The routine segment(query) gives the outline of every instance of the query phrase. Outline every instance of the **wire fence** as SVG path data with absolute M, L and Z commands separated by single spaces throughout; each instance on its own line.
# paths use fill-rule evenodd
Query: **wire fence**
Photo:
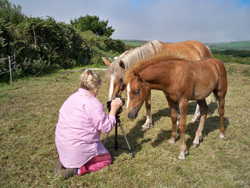
M 11 55 L 13 56 L 9 56 L 5 58 L 1 58 L 0 61 L 1 62 L 5 61 L 7 60 L 9 65 L 9 69 L 8 70 L 4 68 L 3 70 L 0 70 L 0 75 L 6 73 L 10 73 L 10 85 L 12 85 L 12 70 L 16 67 L 15 54 Z M 13 57 L 13 62 L 11 62 L 11 60 Z

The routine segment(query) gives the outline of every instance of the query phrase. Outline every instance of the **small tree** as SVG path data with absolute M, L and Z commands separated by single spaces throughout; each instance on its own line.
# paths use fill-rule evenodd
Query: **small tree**
M 19 24 L 24 18 L 24 16 L 21 12 L 22 7 L 20 5 L 16 6 L 17 5 L 13 4 L 7 0 L 0 0 L 0 18 L 3 18 L 5 21 L 5 23 Z
M 70 20 L 70 23 L 75 27 L 81 30 L 82 31 L 86 31 L 90 30 L 97 36 L 105 36 L 109 37 L 113 34 L 114 30 L 113 28 L 112 30 L 112 26 L 108 27 L 108 20 L 104 21 L 100 21 L 98 16 L 91 16 L 87 14 L 85 17 L 79 17 L 78 19 Z

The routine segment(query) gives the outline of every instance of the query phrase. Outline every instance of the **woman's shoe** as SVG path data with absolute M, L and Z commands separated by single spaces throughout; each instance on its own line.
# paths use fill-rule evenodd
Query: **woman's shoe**
M 63 169 L 61 173 L 61 176 L 65 179 L 66 179 L 75 175 L 76 175 L 76 168 L 66 168 L 68 169 Z
M 62 170 L 63 168 L 63 166 L 61 162 L 60 163 L 60 159 L 59 158 L 57 162 L 56 162 L 52 168 L 52 172 L 55 174 L 56 174 Z

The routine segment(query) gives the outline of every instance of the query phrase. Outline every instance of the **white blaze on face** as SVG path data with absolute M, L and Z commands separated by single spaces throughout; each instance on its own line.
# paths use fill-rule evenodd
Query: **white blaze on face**
M 110 83 L 109 94 L 109 101 L 111 101 L 113 92 L 114 90 L 114 78 L 115 78 L 113 74 L 111 77 Z
M 129 96 L 130 88 L 130 83 L 128 83 L 127 88 L 127 108 L 128 108 L 130 100 Z

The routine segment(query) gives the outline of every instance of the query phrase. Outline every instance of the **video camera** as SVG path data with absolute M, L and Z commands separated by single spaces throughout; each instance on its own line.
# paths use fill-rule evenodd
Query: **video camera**
M 117 115 L 121 113 L 123 111 L 122 107 L 125 103 L 125 101 L 122 97 L 121 99 L 121 96 L 117 96 L 118 99 L 119 97 L 122 101 L 122 105 L 117 111 Z M 113 101 L 108 101 L 107 104 L 107 108 L 110 113 L 111 107 L 111 102 Z

